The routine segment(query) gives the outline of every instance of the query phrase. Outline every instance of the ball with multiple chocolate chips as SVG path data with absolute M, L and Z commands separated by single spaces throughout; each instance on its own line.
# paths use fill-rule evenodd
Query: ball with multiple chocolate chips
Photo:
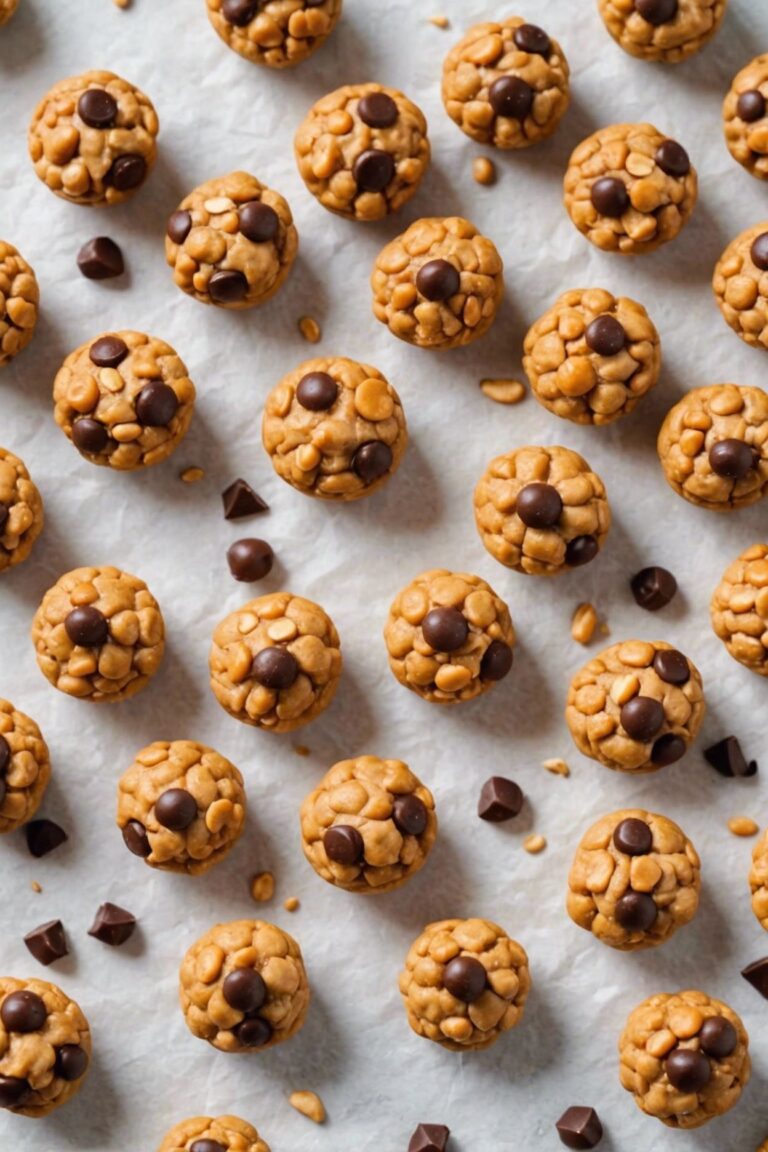
M 474 575 L 435 568 L 422 573 L 398 593 L 391 606 L 384 630 L 384 636 L 391 670 L 399 682 L 429 702 L 456 703 L 474 699 L 506 677 L 512 668 L 515 633 L 508 606 L 484 580 Z
M 200 938 L 187 952 L 180 969 L 180 996 L 182 1012 L 191 1032 L 225 1053 L 265 1050 L 288 1039 L 302 1028 L 310 999 L 309 987 L 299 945 L 290 935 L 274 925 L 258 920 L 240 920 L 217 925 Z
M 749 1040 L 741 1019 L 728 1005 L 696 989 L 672 994 L 660 994 L 649 997 L 630 1013 L 619 1041 L 620 1075 L 621 1086 L 633 1094 L 639 1109 L 672 1128 L 694 1129 L 729 1111 L 738 1101 L 750 1078 L 751 1064 L 748 1050 Z
M 397 469 L 407 446 L 407 430 L 404 412 L 397 392 L 376 368 L 342 357 L 325 357 L 303 362 L 280 381 L 266 397 L 262 425 L 262 441 L 277 474 L 298 491 L 325 499 L 347 501 L 365 496 L 382 486 Z
M 39 306 L 39 287 L 34 270 L 14 246 L 6 241 L 0 240 L 0 369 L 6 365 L 31 342 L 37 323 Z
M 631 640 L 612 645 L 591 659 L 571 680 L 567 699 L 566 718 L 574 743 L 583 754 L 614 770 L 632 773 L 651 772 L 675 762 L 683 757 L 698 733 L 705 711 L 701 675 L 691 661 L 667 643 Z
M 21 563 L 27 559 L 44 526 L 44 512 L 42 498 L 23 461 L 13 453 L 4 448 L 0 448 L 0 574 Z
M 426 121 L 420 109 L 401 92 L 375 83 L 342 86 L 315 103 L 297 131 L 294 143 L 299 172 L 308 188 L 322 206 L 335 213 L 354 220 L 379 220 L 398 210 L 415 194 L 429 165 L 430 153 Z
M 543 29 L 516 16 L 498 22 L 485 22 L 473 26 L 447 55 L 443 66 L 442 97 L 447 113 L 466 135 L 479 143 L 506 149 L 521 149 L 547 138 L 555 132 L 569 105 L 569 67 L 562 47 Z
M 658 436 L 657 449 L 666 480 L 676 492 L 695 505 L 717 511 L 730 511 L 756 503 L 768 493 L 768 394 L 762 388 L 726 384 L 691 389 L 667 414 Z
M 288 276 L 297 252 L 298 238 L 289 205 L 285 199 L 248 173 L 237 171 L 201 184 L 184 198 L 166 222 L 165 258 L 173 271 L 175 283 L 182 291 L 203 303 L 231 309 L 245 309 L 263 304 L 278 291 Z
M 207 0 L 208 17 L 213 27 L 228 47 L 253 63 L 277 69 L 295 66 L 305 60 L 321 46 L 333 30 L 341 15 L 342 0 L 275 0 Z
M 49 751 L 38 726 L 31 718 L 16 709 L 9 701 L 0 699 L 0 833 L 12 832 L 32 818 L 40 805 L 51 776 L 51 768 Z
M 39 979 L 24 979 L 0 978 L 0 1017 L 2 1041 L 0 1045 L 0 1108 L 32 1118 L 44 1117 L 71 1099 L 80 1088 L 88 1068 L 91 1054 L 91 1037 L 88 1023 L 78 1004 L 55 985 Z
M 191 1117 L 180 1122 L 167 1132 L 157 1152 L 242 1152 L 270 1152 L 269 1147 L 250 1123 L 231 1114 L 217 1117 Z
M 768 269 L 768 221 L 764 221 L 743 231 L 728 244 L 716 265 L 713 276 L 712 285 L 717 303 L 726 322 L 739 337 L 752 347 L 768 350 L 768 281 L 765 276 Z M 768 126 L 766 132 L 766 147 L 768 151 Z
M 761 180 L 768 179 L 768 54 L 761 54 L 756 57 L 736 74 L 723 103 L 723 124 L 726 143 L 731 155 L 752 175 Z
M 598 7 L 608 32 L 624 51 L 643 60 L 677 64 L 700 51 L 717 32 L 725 14 L 728 0 L 598 0 Z
M 700 860 L 693 845 L 676 823 L 668 818 L 640 809 L 628 809 L 608 814 L 592 825 L 582 837 L 569 872 L 566 908 L 572 920 L 605 944 L 626 952 L 653 947 L 662 943 L 693 918 L 698 906 L 700 883 Z
M 429 924 L 410 948 L 398 983 L 410 1026 L 419 1035 L 454 1051 L 480 1050 L 491 1046 L 504 1033 L 520 1024 L 530 986 L 528 960 L 525 950 L 498 925 L 484 919 L 448 920 Z
M 713 594 L 710 606 L 712 626 L 716 634 L 723 642 L 729 654 L 741 664 L 758 675 L 768 678 L 768 544 L 755 544 L 744 551 L 726 570 Z
M 54 193 L 71 202 L 88 205 L 120 203 L 131 195 L 144 183 L 156 159 L 156 139 L 159 129 L 158 117 L 149 98 L 136 87 L 109 71 L 90 71 L 58 82 L 42 99 L 35 110 L 28 136 L 29 152 L 38 176 Z

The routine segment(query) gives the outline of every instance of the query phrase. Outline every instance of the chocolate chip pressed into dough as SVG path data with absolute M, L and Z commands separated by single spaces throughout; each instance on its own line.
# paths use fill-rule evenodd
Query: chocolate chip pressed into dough
M 6 241 L 0 241 L 0 369 L 6 365 L 31 342 L 37 322 L 39 306 L 39 287 L 34 270 L 14 246 Z
M 343 0 L 206 0 L 209 20 L 221 39 L 235 52 L 254 63 L 273 68 L 287 68 L 300 63 L 311 55 L 322 45 L 333 30 L 341 15 Z
M 7 449 L 0 448 L 0 574 L 21 563 L 27 559 L 44 526 L 44 509 L 41 495 L 31 478 L 23 461 Z
M 598 8 L 608 31 L 617 43 L 629 54 L 647 61 L 659 61 L 665 63 L 677 63 L 700 51 L 717 32 L 725 14 L 728 0 L 598 0 Z
M 726 144 L 732 156 L 752 175 L 761 180 L 768 179 L 768 53 L 756 57 L 736 74 L 723 103 L 723 125 Z
M 713 275 L 712 286 L 718 306 L 726 322 L 740 338 L 752 347 L 768 349 L 768 220 L 744 230 L 729 243 L 718 261 Z

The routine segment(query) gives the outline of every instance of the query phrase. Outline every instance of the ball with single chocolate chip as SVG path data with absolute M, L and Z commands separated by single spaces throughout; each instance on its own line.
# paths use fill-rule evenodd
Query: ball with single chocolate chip
M 31 478 L 23 461 L 7 449 L 0 448 L 0 574 L 26 560 L 44 526 L 44 513 L 41 495 Z
M 524 148 L 553 135 L 569 105 L 569 68 L 563 49 L 541 28 L 514 15 L 499 22 L 487 22 L 474 25 L 452 49 L 445 59 L 442 78 L 442 98 L 447 113 L 466 135 L 479 143 L 506 149 Z
M 768 493 L 768 394 L 761 388 L 726 384 L 691 389 L 667 414 L 658 436 L 657 450 L 666 479 L 673 489 L 691 503 L 717 511 L 729 511 L 756 503 Z
M 180 1122 L 167 1132 L 157 1152 L 270 1152 L 269 1147 L 250 1123 L 231 1114 L 217 1117 L 191 1117 Z
M 399 210 L 416 192 L 429 164 L 430 154 L 426 120 L 420 109 L 401 92 L 375 83 L 342 86 L 316 102 L 296 132 L 294 144 L 299 172 L 307 187 L 322 206 L 339 215 L 361 221 L 379 220 Z
M 381 487 L 398 468 L 408 442 L 404 411 L 396 391 L 376 368 L 342 357 L 306 360 L 283 378 L 267 396 L 262 423 L 262 442 L 278 475 L 300 492 L 330 500 L 355 500 Z
M 303 1025 L 310 999 L 309 987 L 299 945 L 288 933 L 265 921 L 244 919 L 214 926 L 187 950 L 180 971 L 180 996 L 182 1012 L 191 1032 L 225 1053 L 257 1051 L 272 1047 L 293 1036 Z
M 141 579 L 112 566 L 78 568 L 64 574 L 45 594 L 32 622 L 32 638 L 41 671 L 54 686 L 68 695 L 97 702 L 115 702 L 128 699 L 143 689 L 158 669 L 164 652 L 164 623 L 157 601 Z
M 674 238 L 689 219 L 697 199 L 697 175 L 685 150 L 677 141 L 666 137 L 649 123 L 618 124 L 599 130 L 584 140 L 572 153 L 564 180 L 564 203 L 574 225 L 593 244 L 601 250 L 633 255 L 650 252 Z
M 466 345 L 484 334 L 492 324 L 503 295 L 503 263 L 495 244 L 462 217 L 434 217 L 417 220 L 401 235 L 385 246 L 377 257 L 371 279 L 374 315 L 398 338 L 420 347 L 440 350 Z
M 473 699 L 491 688 L 508 674 L 512 666 L 515 634 L 508 606 L 483 579 L 471 574 L 436 569 L 423 572 L 399 592 L 391 606 L 383 632 L 391 670 L 399 682 L 429 702 L 456 703 Z
M 419 1035 L 454 1051 L 480 1050 L 491 1046 L 501 1034 L 520 1024 L 530 986 L 528 960 L 525 950 L 499 926 L 485 919 L 447 920 L 429 924 L 411 946 L 399 979 L 399 986 L 410 1026 Z
M 751 905 L 755 916 L 765 931 L 768 931 L 768 829 L 763 833 L 752 852 L 752 862 L 748 878 L 751 892 Z
M 194 875 L 205 872 L 224 858 L 241 835 L 245 824 L 246 800 L 241 773 L 236 767 L 213 749 L 191 740 L 156 741 L 139 752 L 118 783 L 117 823 L 127 848 L 151 867 Z
M 51 776 L 51 766 L 48 748 L 37 724 L 30 717 L 19 711 L 8 700 L 0 699 L 0 833 L 11 832 L 31 819 L 39 807 Z
M 608 31 L 616 42 L 629 54 L 644 60 L 677 63 L 700 51 L 716 33 L 725 15 L 728 0 L 598 0 L 598 8 Z
M 194 411 L 195 389 L 184 364 L 171 346 L 158 338 L 134 331 L 122 330 L 96 336 L 69 354 L 55 377 L 53 392 L 55 421 L 84 457 L 93 463 L 121 470 L 130 470 L 155 464 L 170 456 L 187 432 Z
M 244 723 L 271 731 L 289 731 L 309 723 L 328 707 L 338 686 L 342 665 L 339 637 L 333 622 L 318 604 L 286 592 L 277 592 L 250 601 L 224 618 L 215 629 L 209 659 L 210 683 L 217 700 L 230 715 Z
M 611 514 L 603 482 L 580 455 L 568 448 L 526 446 L 492 459 L 473 493 L 476 526 L 485 547 L 500 563 L 521 573 L 539 575 L 552 575 L 586 564 L 595 558 L 604 544 L 611 522 Z
M 581 838 L 569 873 L 566 907 L 571 919 L 603 943 L 623 951 L 646 949 L 663 943 L 694 917 L 698 906 L 700 883 L 700 861 L 694 846 L 677 824 L 667 817 L 639 809 L 626 809 L 606 815 L 592 825 Z
M 16 1114 L 34 1118 L 44 1117 L 71 1099 L 80 1088 L 87 1072 L 91 1054 L 91 1036 L 88 1023 L 78 1004 L 54 984 L 35 978 L 25 980 L 0 976 L 0 1107 Z
M 729 243 L 718 261 L 713 275 L 712 286 L 720 310 L 726 322 L 740 338 L 753 347 L 768 349 L 768 232 L 768 221 L 764 221 L 745 230 Z
M 29 152 L 38 176 L 54 193 L 71 202 L 81 204 L 115 204 L 124 201 L 144 183 L 155 162 L 159 123 L 155 109 L 146 95 L 131 84 L 109 71 L 91 71 L 61 81 L 52 87 L 35 109 L 28 136 Z
M 298 237 L 289 206 L 284 198 L 248 173 L 238 171 L 208 181 L 194 189 L 171 215 L 166 225 L 165 254 L 176 284 L 185 293 L 204 303 L 231 309 L 242 309 L 261 305 L 277 292 L 288 276 L 298 249 Z
M 641 398 L 657 384 L 661 365 L 660 339 L 656 328 L 642 305 L 626 297 L 615 297 L 603 289 L 576 289 L 564 293 L 547 312 L 534 323 L 525 337 L 523 365 L 535 397 L 548 411 L 578 424 L 606 425 L 632 412 Z
M 31 342 L 37 322 L 39 306 L 39 288 L 34 270 L 14 246 L 8 242 L 0 240 L 0 369 L 6 365 Z
M 342 13 L 342 0 L 206 0 L 209 20 L 221 39 L 234 51 L 253 63 L 279 69 L 293 66 L 308 58 L 322 45 L 333 30 Z
M 713 595 L 710 606 L 712 626 L 717 636 L 723 641 L 729 654 L 740 663 L 760 676 L 768 677 L 768 544 L 755 544 L 744 551 L 726 570 Z
M 690 660 L 666 642 L 631 640 L 612 645 L 590 660 L 571 680 L 566 707 L 566 720 L 575 744 L 581 753 L 612 769 L 635 774 L 654 771 L 682 758 L 697 735 L 705 710 L 701 675 Z
M 432 794 L 401 760 L 382 760 L 370 754 L 336 763 L 303 802 L 301 810 L 301 831 L 304 854 L 320 877 L 339 888 L 362 893 L 383 893 L 399 888 L 424 865 L 435 840 L 437 825 Z
M 756 57 L 737 73 L 725 98 L 722 109 L 724 133 L 727 146 L 733 158 L 752 175 L 762 180 L 768 179 L 768 53 Z
M 619 1040 L 620 1081 L 623 1088 L 632 1093 L 639 1108 L 671 1128 L 693 1129 L 730 1110 L 737 1102 L 750 1077 L 751 1065 L 748 1050 L 749 1039 L 741 1019 L 728 1005 L 696 989 L 670 994 L 657 994 L 646 999 L 631 1012 Z

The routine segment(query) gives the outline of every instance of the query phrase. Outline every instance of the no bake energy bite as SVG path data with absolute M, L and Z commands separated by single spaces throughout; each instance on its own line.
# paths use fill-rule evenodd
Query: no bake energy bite
M 216 32 L 231 49 L 252 62 L 274 68 L 291 67 L 306 59 L 321 46 L 333 30 L 341 14 L 343 0 L 207 0 L 208 17 Z
M 768 53 L 756 57 L 736 74 L 723 104 L 723 124 L 726 143 L 732 156 L 751 174 L 759 179 L 768 179 Z
M 712 285 L 716 300 L 726 322 L 740 338 L 753 347 L 768 349 L 768 238 L 768 222 L 763 222 L 742 232 L 726 247 L 715 268 Z
M 30 343 L 37 323 L 39 304 L 39 288 L 34 270 L 14 246 L 6 241 L 0 241 L 0 369 Z
M 710 607 L 713 629 L 733 658 L 758 675 L 768 676 L 768 544 L 756 544 L 745 550 L 726 570 L 713 595 Z
M 216 1117 L 193 1117 L 179 1122 L 165 1136 L 157 1152 L 270 1152 L 269 1146 L 260 1137 L 257 1131 L 250 1123 L 235 1116 L 225 1115 Z
M 43 528 L 44 516 L 42 499 L 22 460 L 6 449 L 0 447 L 0 574 L 26 560 Z
M 9 701 L 0 699 L 0 833 L 12 831 L 29 821 L 38 809 L 50 779 L 51 771 L 49 751 L 37 723 L 12 705 Z
M 645 60 L 677 63 L 700 51 L 718 30 L 725 14 L 728 0 L 598 0 L 598 8 L 609 33 L 627 53 Z

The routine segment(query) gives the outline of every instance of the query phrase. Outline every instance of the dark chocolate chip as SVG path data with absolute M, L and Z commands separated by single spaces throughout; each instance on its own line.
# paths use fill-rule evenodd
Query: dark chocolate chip
M 134 855 L 144 858 L 148 857 L 151 853 L 151 848 L 145 826 L 138 821 L 132 820 L 126 824 L 122 830 L 122 834 L 125 845 Z
M 513 35 L 514 43 L 519 50 L 532 54 L 548 56 L 551 50 L 551 41 L 546 32 L 536 25 L 525 23 L 516 28 Z
M 757 764 L 753 761 L 748 764 L 742 750 L 738 739 L 734 736 L 729 736 L 704 750 L 704 756 L 708 763 L 721 775 L 727 777 L 747 777 L 755 774 L 757 770 Z
M 0 502 L 0 532 L 2 532 L 8 519 L 10 512 L 9 506 L 4 502 Z
M 190 1147 L 189 1152 L 227 1152 L 227 1149 L 220 1142 L 205 1138 L 207 1139 L 196 1140 Z
M 106 335 L 96 340 L 89 348 L 89 357 L 96 366 L 116 368 L 128 355 L 129 349 L 123 340 L 115 335 Z
M 242 27 L 248 24 L 258 12 L 259 6 L 259 0 L 222 0 L 221 11 L 224 19 L 234 26 Z
M 67 833 L 53 821 L 46 819 L 39 819 L 29 822 L 24 828 L 28 850 L 33 857 L 38 858 L 43 857 L 58 847 L 68 839 Z
M 254 538 L 244 538 L 233 543 L 227 551 L 227 560 L 231 574 L 237 580 L 243 582 L 253 582 L 263 579 L 272 569 L 274 558 L 273 550 L 266 541 Z
M 265 648 L 256 654 L 252 663 L 251 673 L 258 683 L 270 689 L 277 690 L 283 690 L 291 687 L 299 674 L 299 666 L 295 657 L 285 648 L 274 646 Z
M 526 526 L 534 528 L 548 528 L 556 525 L 562 512 L 563 504 L 560 495 L 555 487 L 549 484 L 540 482 L 535 482 L 525 485 L 518 494 L 516 505 L 517 514 Z
M 635 0 L 635 9 L 642 18 L 654 26 L 659 26 L 673 20 L 678 13 L 678 0 Z
M 323 841 L 326 854 L 330 860 L 344 866 L 353 866 L 362 860 L 364 856 L 364 842 L 358 829 L 348 825 L 337 825 L 328 828 L 324 834 Z
M 670 1053 L 665 1062 L 664 1067 L 669 1081 L 673 1087 L 686 1094 L 698 1093 L 706 1087 L 711 1077 L 711 1066 L 709 1060 L 702 1052 L 691 1049 L 677 1048 Z
M 12 755 L 9 743 L 5 737 L 0 734 L 0 774 L 4 774 L 11 760 Z
M 0 1009 L 0 1019 L 8 1032 L 13 1032 L 25 1034 L 39 1030 L 46 1021 L 48 1013 L 44 1002 L 40 996 L 33 992 L 26 990 L 21 990 L 10 993 L 5 998 Z
M 88 1053 L 81 1046 L 74 1044 L 64 1044 L 56 1050 L 54 1069 L 55 1074 L 68 1082 L 76 1081 L 84 1075 L 89 1063 Z
M 737 114 L 745 123 L 752 123 L 764 117 L 766 113 L 766 100 L 762 93 L 757 89 L 753 89 L 741 93 L 737 101 Z
M 419 1124 L 410 1139 L 407 1152 L 446 1152 L 450 1131 L 445 1125 Z
M 396 103 L 390 96 L 383 92 L 373 92 L 365 95 L 358 101 L 357 112 L 361 120 L 368 126 L 374 128 L 386 128 L 392 126 L 398 118 L 398 111 Z
M 738 1042 L 738 1034 L 732 1023 L 723 1016 L 714 1016 L 706 1019 L 699 1033 L 699 1039 L 701 1048 L 706 1055 L 718 1059 L 726 1058 L 736 1049 Z
M 589 348 L 597 354 L 604 357 L 610 357 L 616 355 L 625 348 L 627 340 L 626 332 L 623 325 L 613 316 L 609 314 L 604 314 L 594 319 L 588 326 L 585 333 L 585 339 Z
M 252 488 L 244 479 L 238 478 L 223 491 L 222 498 L 224 510 L 224 518 L 228 520 L 237 519 L 260 513 L 268 510 L 268 505 Z
M 651 851 L 653 840 L 651 828 L 645 821 L 638 818 L 630 817 L 621 821 L 616 827 L 613 834 L 613 842 L 617 850 L 633 857 L 647 854 Z
M 390 153 L 377 149 L 370 149 L 361 153 L 354 162 L 353 169 L 353 174 L 358 190 L 375 193 L 384 191 L 391 182 L 395 174 L 395 162 Z
M 599 547 L 596 537 L 592 535 L 583 535 L 574 538 L 566 545 L 565 560 L 567 566 L 574 567 L 580 567 L 592 561 L 598 555 Z
M 524 80 L 518 76 L 508 75 L 499 77 L 490 86 L 488 98 L 494 113 L 498 116 L 524 121 L 531 111 L 535 93 L 533 88 Z
M 24 1079 L 0 1075 L 0 1108 L 10 1109 L 22 1104 L 30 1089 L 29 1083 Z
M 69 954 L 64 929 L 60 920 L 52 920 L 41 925 L 31 931 L 24 936 L 24 943 L 29 951 L 43 966 L 47 966 Z
M 524 799 L 523 792 L 516 783 L 504 777 L 495 776 L 488 779 L 482 787 L 478 807 L 478 815 L 481 819 L 491 822 L 504 822 L 513 818 L 521 811 Z
M 754 466 L 756 462 L 754 450 L 742 440 L 731 438 L 727 438 L 714 444 L 709 452 L 709 463 L 716 474 L 724 478 L 736 480 L 743 480 Z
M 393 460 L 392 449 L 382 441 L 373 440 L 363 443 L 356 450 L 351 461 L 351 469 L 368 485 L 383 477 L 390 471 Z
M 656 611 L 668 605 L 677 593 L 677 582 L 672 573 L 662 567 L 656 566 L 650 566 L 641 570 L 630 579 L 630 586 L 636 603 L 642 608 L 649 611 Z
M 419 293 L 429 301 L 445 301 L 458 293 L 460 286 L 460 274 L 457 268 L 448 261 L 440 258 L 429 261 L 422 265 L 416 276 L 416 286 Z
M 609 218 L 619 218 L 631 205 L 625 184 L 616 177 L 603 177 L 594 182 L 591 188 L 590 197 L 593 206 L 598 213 Z
M 246 1014 L 256 1013 L 263 1005 L 267 998 L 267 987 L 260 973 L 251 968 L 241 967 L 236 968 L 225 977 L 222 986 L 222 994 L 224 999 L 229 1006 Z
M 105 426 L 95 419 L 87 417 L 80 417 L 73 422 L 72 429 L 72 440 L 75 446 L 82 452 L 93 454 L 97 454 L 106 448 L 110 440 L 109 434 Z
M 688 174 L 691 168 L 690 159 L 685 149 L 677 142 L 671 139 L 666 139 L 658 147 L 654 157 L 657 165 L 668 175 L 677 178 L 681 178 Z
M 135 407 L 138 420 L 143 426 L 160 427 L 165 427 L 169 426 L 179 407 L 179 400 L 173 388 L 169 385 L 159 380 L 150 380 L 138 393 L 135 399 Z
M 310 411 L 326 411 L 332 407 L 338 396 L 338 384 L 330 374 L 320 371 L 316 371 L 307 374 L 300 379 L 296 391 L 296 397 L 301 406 Z
M 768 957 L 764 957 L 746 966 L 741 972 L 742 977 L 744 977 L 761 996 L 768 999 Z
M 665 718 L 663 706 L 660 702 L 650 697 L 638 695 L 628 701 L 621 707 L 620 716 L 620 722 L 626 733 L 633 739 L 644 743 L 652 740 L 663 726 Z
M 685 755 L 687 748 L 685 741 L 678 735 L 669 733 L 656 740 L 652 748 L 651 757 L 652 763 L 658 767 L 663 767 L 678 761 Z
M 460 610 L 454 607 L 445 606 L 431 609 L 424 618 L 422 622 L 422 630 L 425 641 L 436 651 L 447 652 L 456 651 L 464 645 L 469 635 L 469 626 L 466 619 Z
M 660 679 L 667 683 L 678 685 L 686 684 L 692 678 L 688 661 L 684 655 L 675 649 L 662 649 L 657 652 L 654 658 L 653 665 L 654 670 Z
M 565 1111 L 556 1124 L 556 1128 L 561 1141 L 567 1148 L 580 1150 L 596 1148 L 602 1139 L 603 1129 L 597 1113 L 592 1107 L 572 1106 Z
M 279 228 L 279 217 L 273 208 L 259 201 L 252 201 L 243 205 L 239 210 L 239 226 L 241 233 L 254 243 L 264 243 L 273 241 L 278 234 Z
M 85 243 L 80 249 L 77 256 L 77 265 L 80 271 L 86 278 L 94 280 L 101 280 L 119 277 L 124 271 L 124 262 L 122 252 L 118 245 L 110 237 L 96 237 Z
M 398 795 L 394 800 L 392 818 L 398 830 L 404 835 L 420 836 L 426 828 L 428 820 L 428 809 L 422 800 L 414 794 Z
M 267 1044 L 272 1036 L 272 1029 L 269 1023 L 259 1016 L 243 1020 L 234 1030 L 234 1034 L 239 1043 L 245 1047 L 260 1048 Z
M 197 817 L 198 810 L 196 801 L 188 790 L 181 788 L 171 788 L 162 793 L 155 802 L 155 815 L 159 823 L 170 830 L 177 831 L 183 831 L 191 825 Z
M 192 228 L 193 223 L 191 214 L 187 210 L 179 209 L 172 213 L 167 222 L 166 231 L 169 238 L 175 243 L 179 245 L 183 243 Z
M 457 999 L 465 1003 L 473 1003 L 481 996 L 487 986 L 487 971 L 480 961 L 473 957 L 461 955 L 449 961 L 445 966 L 443 974 L 443 983 L 448 992 Z
M 118 110 L 117 102 L 106 90 L 98 88 L 89 88 L 80 96 L 77 106 L 77 111 L 80 118 L 87 126 L 102 129 L 113 126 Z
M 64 622 L 65 631 L 73 644 L 83 647 L 98 647 L 106 643 L 109 637 L 109 629 L 107 619 L 101 611 L 92 605 L 74 608 L 67 616 Z
M 511 669 L 513 662 L 513 648 L 504 641 L 494 640 L 487 648 L 481 660 L 480 675 L 481 680 L 499 681 L 505 677 Z
M 119 191 L 128 191 L 139 187 L 143 182 L 147 173 L 147 165 L 145 159 L 139 154 L 126 154 L 117 158 L 112 165 L 106 178 L 106 182 L 110 184 Z
M 649 930 L 657 920 L 658 910 L 654 900 L 649 894 L 630 890 L 617 901 L 615 908 L 615 918 L 621 927 L 630 932 L 644 932 Z
M 105 902 L 98 908 L 94 921 L 88 931 L 89 935 L 110 946 L 116 947 L 124 944 L 133 935 L 136 925 L 136 918 L 128 911 L 110 902 Z
M 226 270 L 222 269 L 213 273 L 208 282 L 208 292 L 214 302 L 223 304 L 237 302 L 245 298 L 248 290 L 248 282 L 245 276 L 241 271 L 232 269 Z
M 751 245 L 750 254 L 753 264 L 762 271 L 768 270 L 768 231 L 757 236 Z

